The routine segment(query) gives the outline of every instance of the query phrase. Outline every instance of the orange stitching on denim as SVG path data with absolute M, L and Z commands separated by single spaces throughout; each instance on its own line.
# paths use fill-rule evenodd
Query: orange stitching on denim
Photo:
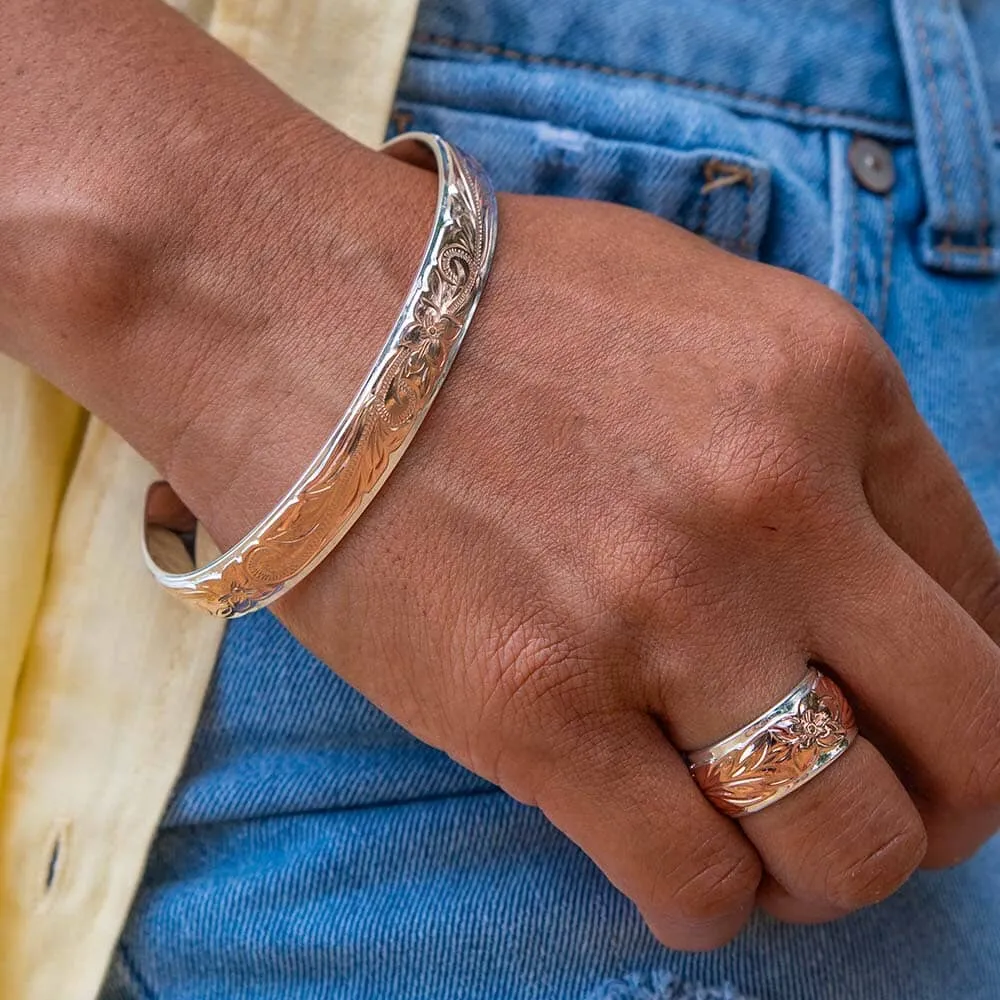
M 720 188 L 731 186 L 742 183 L 752 190 L 754 178 L 752 170 L 744 165 L 726 162 L 716 158 L 706 161 L 703 170 L 706 182 L 701 189 L 701 194 L 707 194 Z
M 993 254 L 993 249 L 988 245 L 967 246 L 955 244 L 948 238 L 950 234 L 946 234 L 946 238 L 938 243 L 932 245 L 931 249 L 946 256 L 958 254 L 957 255 L 975 256 L 988 258 Z
M 955 66 L 963 93 L 963 103 L 966 113 L 966 123 L 969 135 L 974 168 L 977 176 L 979 189 L 979 220 L 977 246 L 985 246 L 988 242 L 988 234 L 991 223 L 989 201 L 989 178 L 980 147 L 980 138 L 975 122 L 975 115 L 970 82 L 967 75 L 967 69 L 954 22 L 952 9 L 945 8 L 945 19 L 948 27 L 949 39 L 955 51 Z M 944 7 L 946 0 L 942 0 Z
M 730 240 L 720 241 L 730 246 L 735 245 L 737 251 L 745 255 L 751 253 L 748 239 L 753 210 L 752 195 L 755 178 L 752 170 L 744 165 L 711 158 L 703 166 L 704 183 L 700 190 L 702 196 L 694 232 L 702 236 L 707 219 L 709 196 L 716 191 L 742 184 L 745 194 L 744 218 L 739 237 L 735 241 Z
M 889 295 L 892 273 L 892 260 L 894 245 L 894 234 L 895 216 L 891 191 L 884 196 L 886 219 L 885 225 L 886 229 L 883 249 L 880 296 L 876 319 L 876 328 L 884 334 L 887 318 Z
M 910 122 L 876 118 L 851 111 L 832 109 L 817 105 L 808 105 L 707 82 L 691 80 L 655 71 L 627 69 L 555 56 L 526 53 L 497 45 L 475 42 L 427 33 L 418 33 L 413 36 L 413 43 L 454 49 L 460 51 L 493 56 L 509 60 L 573 70 L 581 70 L 630 79 L 637 79 L 699 91 L 703 91 L 741 100 L 746 100 L 802 113 L 832 117 L 895 128 L 910 128 Z
M 911 129 L 911 122 L 869 116 L 859 112 L 835 109 L 814 105 L 808 105 L 699 81 L 694 81 L 648 70 L 634 70 L 572 60 L 560 57 L 528 53 L 485 43 L 480 43 L 427 33 L 416 33 L 411 40 L 414 44 L 422 44 L 499 57 L 534 65 L 545 65 L 561 68 L 582 70 L 710 92 L 738 99 L 764 103 L 789 110 L 812 114 L 819 114 L 888 128 Z M 994 140 L 1000 144 L 1000 121 L 993 125 Z
M 390 120 L 397 133 L 401 133 L 408 130 L 414 119 L 414 114 L 410 112 L 397 108 L 395 108 L 390 116 Z

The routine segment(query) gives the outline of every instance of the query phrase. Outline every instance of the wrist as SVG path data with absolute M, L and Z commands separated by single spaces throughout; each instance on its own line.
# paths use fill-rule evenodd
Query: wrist
M 27 226 L 18 259 L 25 270 L 16 280 L 0 282 L 8 292 L 0 309 L 1 347 L 22 358 L 110 423 L 173 482 L 178 492 L 221 541 L 232 540 L 270 506 L 302 470 L 342 412 L 381 347 L 419 261 L 434 206 L 435 176 L 360 147 L 297 109 L 298 121 L 247 130 L 254 141 L 229 140 L 176 189 L 161 190 L 142 213 L 127 198 L 97 197 L 84 210 L 47 212 L 45 226 Z
M 316 122 L 323 135 L 300 135 L 288 147 L 288 156 L 274 157 L 250 177 L 240 200 L 246 211 L 235 219 L 222 198 L 205 223 L 206 247 L 195 268 L 184 316 L 174 312 L 166 322 L 189 351 L 171 423 L 157 427 L 158 452 L 152 459 L 220 544 L 229 545 L 269 510 L 309 463 L 347 407 L 382 348 L 418 266 L 431 225 L 437 184 L 435 175 L 358 146 L 333 149 L 330 130 Z
M 6 42 L 0 39 L 0 111 L 6 126 L 0 149 L 0 349 L 24 361 L 104 418 L 172 479 L 197 514 L 209 517 L 241 469 L 252 465 L 253 488 L 239 494 L 253 510 L 233 512 L 233 520 L 260 512 L 300 470 L 342 409 L 381 345 L 419 259 L 434 205 L 434 177 L 358 146 L 310 115 L 241 61 L 159 0 L 80 0 L 71 10 L 50 0 L 16 4 Z

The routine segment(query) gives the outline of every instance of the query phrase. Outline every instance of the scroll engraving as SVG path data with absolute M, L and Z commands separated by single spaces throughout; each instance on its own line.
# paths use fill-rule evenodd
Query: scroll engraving
M 799 702 L 796 710 L 771 721 L 738 746 L 714 760 L 692 765 L 692 772 L 704 795 L 724 814 L 734 817 L 756 811 L 801 784 L 845 751 L 856 733 L 856 725 L 851 707 L 840 689 L 831 679 L 817 673 L 815 681 Z
M 253 537 L 246 538 L 217 572 L 195 572 L 187 585 L 171 587 L 176 596 L 224 619 L 245 614 L 270 601 L 297 579 L 335 544 L 369 501 L 390 471 L 396 453 L 405 448 L 443 380 L 485 279 L 492 247 L 493 197 L 490 185 L 475 162 L 449 147 L 444 210 L 439 217 L 428 268 L 424 272 L 418 294 L 410 299 L 394 340 L 366 382 L 367 394 L 352 407 L 352 415 L 315 470 Z

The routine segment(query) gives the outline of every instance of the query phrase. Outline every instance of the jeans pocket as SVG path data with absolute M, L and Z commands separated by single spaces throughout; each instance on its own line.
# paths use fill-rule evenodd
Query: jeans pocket
M 500 191 L 602 200 L 621 204 L 658 215 L 707 239 L 729 251 L 756 260 L 768 222 L 771 197 L 771 171 L 764 162 L 744 154 L 712 147 L 679 150 L 656 144 L 601 137 L 583 130 L 537 121 L 403 100 L 397 103 L 389 131 L 393 134 L 408 130 L 422 130 L 440 133 L 479 159 Z

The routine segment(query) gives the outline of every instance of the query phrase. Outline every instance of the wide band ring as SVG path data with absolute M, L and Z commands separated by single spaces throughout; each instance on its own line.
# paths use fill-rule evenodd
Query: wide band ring
M 415 154 L 430 151 L 438 167 L 439 191 L 435 223 L 418 272 L 384 348 L 344 416 L 310 466 L 268 516 L 233 547 L 196 570 L 190 531 L 195 520 L 166 482 L 154 483 L 147 494 L 144 545 L 146 563 L 158 582 L 177 597 L 218 617 L 238 617 L 264 607 L 303 579 L 331 552 L 371 501 L 405 451 L 438 392 L 471 321 L 490 267 L 497 238 L 497 206 L 493 188 L 477 162 L 438 136 L 413 131 L 386 144 L 392 155 L 416 162 Z
M 851 706 L 835 682 L 811 667 L 803 680 L 781 701 L 741 730 L 710 746 L 687 754 L 690 770 L 701 791 L 716 808 L 727 816 L 737 817 L 757 812 L 778 801 L 815 777 L 848 749 L 858 733 Z

